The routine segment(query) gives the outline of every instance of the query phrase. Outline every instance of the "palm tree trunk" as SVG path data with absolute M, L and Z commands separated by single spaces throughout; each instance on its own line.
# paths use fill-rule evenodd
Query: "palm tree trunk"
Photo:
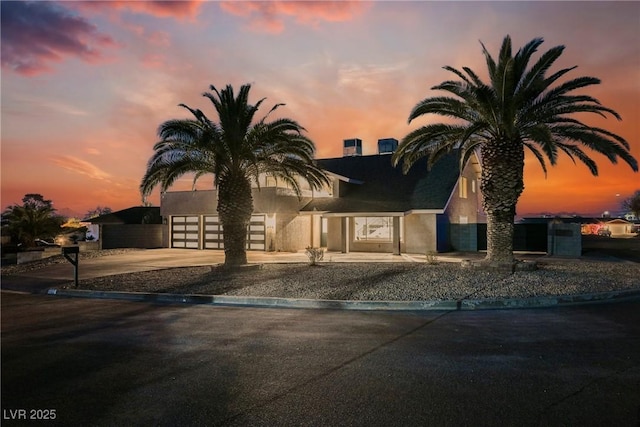
M 514 262 L 513 249 L 514 222 L 514 215 L 493 212 L 487 214 L 487 254 L 485 261 L 491 264 L 511 264 Z
M 483 207 L 487 217 L 487 255 L 484 262 L 494 265 L 510 264 L 514 263 L 513 246 L 514 221 L 517 202 L 524 188 L 523 176 L 524 162 L 524 150 L 521 141 L 498 140 L 491 144 L 484 145 L 481 149 L 482 172 L 480 186 L 483 197 Z
M 221 179 L 219 183 L 218 206 L 218 212 L 223 230 L 223 237 L 225 256 L 225 266 L 229 267 L 247 264 L 246 247 L 247 228 L 249 224 L 253 209 L 253 204 L 251 190 L 251 185 L 245 176 L 236 176 L 235 178 Z

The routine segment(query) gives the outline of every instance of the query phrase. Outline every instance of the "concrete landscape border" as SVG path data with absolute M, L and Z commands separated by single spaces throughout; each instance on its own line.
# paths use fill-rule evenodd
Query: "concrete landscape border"
M 199 304 L 221 306 L 241 306 L 304 309 L 332 309 L 366 311 L 460 311 L 495 309 L 546 308 L 586 304 L 640 301 L 640 290 L 632 290 L 616 291 L 588 294 L 531 297 L 519 299 L 473 299 L 418 301 L 376 301 L 295 299 L 291 298 L 184 294 L 125 292 L 60 289 L 47 289 L 47 294 L 62 297 L 109 299 L 166 304 Z

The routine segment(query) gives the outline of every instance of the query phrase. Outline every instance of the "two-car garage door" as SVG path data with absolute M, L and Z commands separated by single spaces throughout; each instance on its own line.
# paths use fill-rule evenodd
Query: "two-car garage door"
M 203 216 L 173 216 L 171 223 L 171 246 L 175 248 L 191 248 L 196 249 L 200 247 L 204 249 L 223 249 L 223 229 L 218 216 L 208 215 Z M 264 215 L 252 215 L 247 232 L 247 250 L 265 250 L 266 231 Z M 199 243 L 201 234 L 203 237 L 201 246 Z M 199 228 L 202 223 L 203 229 Z

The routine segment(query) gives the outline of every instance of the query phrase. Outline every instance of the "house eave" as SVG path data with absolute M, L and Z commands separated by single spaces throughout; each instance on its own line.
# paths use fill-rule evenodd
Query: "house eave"
M 299 215 L 321 215 L 324 217 L 352 217 L 356 216 L 379 217 L 390 217 L 396 216 L 401 217 L 413 214 L 443 214 L 445 213 L 444 209 L 414 209 L 403 212 L 399 212 L 395 211 L 391 212 L 341 212 L 319 211 L 300 211 Z
M 405 215 L 418 214 L 444 214 L 445 210 L 446 209 L 412 209 L 410 210 L 405 212 Z
M 403 212 L 326 212 L 328 213 L 323 213 L 323 217 L 384 217 L 395 217 L 393 216 L 401 217 L 406 214 Z
M 343 176 L 330 171 L 326 171 L 327 174 L 336 178 L 341 181 L 348 183 L 360 185 L 364 183 L 364 181 L 359 180 Z

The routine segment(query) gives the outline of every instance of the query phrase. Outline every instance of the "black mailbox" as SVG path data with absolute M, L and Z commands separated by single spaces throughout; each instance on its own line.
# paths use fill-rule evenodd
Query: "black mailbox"
M 66 247 L 62 247 L 62 253 L 63 255 L 70 254 L 75 254 L 79 253 L 79 246 L 64 246 Z
M 75 286 L 78 287 L 78 275 L 79 253 L 79 246 L 65 246 L 61 248 L 62 250 L 62 254 L 66 260 L 70 262 L 74 267 L 74 278 Z

